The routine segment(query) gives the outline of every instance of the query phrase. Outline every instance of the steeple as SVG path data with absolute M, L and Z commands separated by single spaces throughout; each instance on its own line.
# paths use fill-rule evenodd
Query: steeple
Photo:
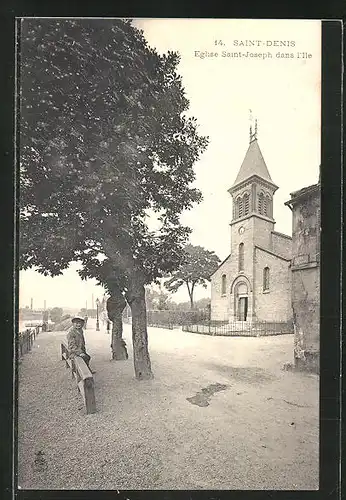
M 255 129 L 254 134 L 252 130 L 252 126 L 250 123 L 250 144 L 255 140 L 257 140 L 257 118 L 255 121 Z
M 236 186 L 245 181 L 251 177 L 255 175 L 273 185 L 277 190 L 277 186 L 273 182 L 270 175 L 262 154 L 258 144 L 257 136 L 258 134 L 258 127 L 257 120 L 256 118 L 254 131 L 253 133 L 252 125 L 250 125 L 250 143 L 244 159 L 234 183 L 231 189 L 233 190 Z
M 254 128 L 250 125 L 250 142 L 245 156 L 233 185 L 228 191 L 232 195 L 233 201 L 233 216 L 232 223 L 245 217 L 258 216 L 274 222 L 273 215 L 273 196 L 278 187 L 272 180 L 258 143 L 258 125 L 256 118 Z

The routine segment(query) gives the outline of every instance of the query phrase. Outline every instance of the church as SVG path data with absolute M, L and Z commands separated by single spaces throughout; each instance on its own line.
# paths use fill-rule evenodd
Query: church
M 272 180 L 259 146 L 257 138 L 257 121 L 254 130 L 250 129 L 250 143 L 244 159 L 234 183 L 228 191 L 232 197 L 233 207 L 231 225 L 231 238 L 230 253 L 211 277 L 211 320 L 217 321 L 276 322 L 287 322 L 292 320 L 291 295 L 291 272 L 290 267 L 292 252 L 292 237 L 273 230 L 275 225 L 273 206 L 274 195 L 278 187 Z

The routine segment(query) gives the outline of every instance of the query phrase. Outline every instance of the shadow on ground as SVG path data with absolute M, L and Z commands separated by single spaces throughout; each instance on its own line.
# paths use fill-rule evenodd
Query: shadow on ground
M 226 365 L 219 364 L 215 363 L 208 363 L 204 364 L 205 368 L 211 370 L 228 377 L 236 382 L 252 384 L 258 384 L 275 381 L 278 378 L 274 375 L 261 368 L 255 367 L 237 367 Z
M 224 384 L 221 384 L 218 383 L 214 384 L 210 384 L 210 385 L 206 387 L 201 389 L 201 392 L 197 392 L 195 396 L 189 398 L 185 398 L 192 404 L 197 405 L 201 407 L 209 406 L 210 402 L 211 396 L 217 392 L 221 391 L 226 390 L 228 386 Z

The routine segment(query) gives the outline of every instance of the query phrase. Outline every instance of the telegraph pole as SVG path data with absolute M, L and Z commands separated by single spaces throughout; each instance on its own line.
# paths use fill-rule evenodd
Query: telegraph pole
M 100 331 L 99 320 L 99 310 L 100 302 L 98 298 L 96 300 L 96 331 Z

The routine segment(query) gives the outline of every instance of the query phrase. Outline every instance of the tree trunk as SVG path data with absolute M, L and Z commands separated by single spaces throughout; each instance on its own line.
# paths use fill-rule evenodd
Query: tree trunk
M 135 376 L 137 380 L 148 380 L 153 378 L 153 374 L 151 369 L 151 365 L 148 348 L 147 323 L 146 314 L 145 291 L 144 285 L 136 278 L 133 280 L 130 288 L 126 295 L 127 300 L 131 308 L 132 316 L 132 330 L 133 352 Z
M 190 309 L 193 309 L 194 308 L 193 297 L 191 293 L 189 297 L 190 299 Z
M 124 360 L 128 359 L 128 355 L 125 342 L 122 337 L 123 331 L 123 326 L 122 315 L 123 311 L 126 306 L 126 301 L 120 290 L 112 290 L 111 295 L 107 301 L 107 311 L 108 317 L 112 322 L 112 338 L 111 343 L 112 355 L 112 359 L 119 360 Z
M 191 285 L 191 289 L 189 283 L 190 282 L 186 282 L 188 290 L 189 297 L 190 301 L 190 308 L 191 310 L 194 309 L 193 295 L 194 289 L 195 284 L 193 282 Z

